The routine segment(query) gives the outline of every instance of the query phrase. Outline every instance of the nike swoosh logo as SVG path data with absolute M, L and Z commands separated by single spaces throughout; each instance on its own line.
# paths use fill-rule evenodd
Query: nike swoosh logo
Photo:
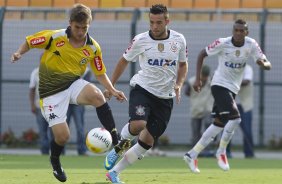
M 145 51 L 147 51 L 153 48 L 151 46 L 150 48 L 146 48 Z
M 106 156 L 105 165 L 108 169 L 110 167 L 110 163 L 109 165 L 108 161 Z

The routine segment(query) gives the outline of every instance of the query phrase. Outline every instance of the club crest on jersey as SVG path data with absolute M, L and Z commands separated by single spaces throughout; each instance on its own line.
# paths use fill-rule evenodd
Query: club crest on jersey
M 80 62 L 80 65 L 83 65 L 87 63 L 87 58 L 83 58 Z
M 240 50 L 236 50 L 235 52 L 235 56 L 238 57 L 240 56 Z
M 162 43 L 158 43 L 158 50 L 161 52 L 165 51 L 164 50 L 164 44 Z
M 171 45 L 170 49 L 171 51 L 175 53 L 175 51 L 176 53 L 178 49 L 177 44 L 178 43 L 173 42 L 169 44 Z
M 30 40 L 30 44 L 34 46 L 35 45 L 39 45 L 45 42 L 46 40 L 46 39 L 43 35 L 42 37 L 32 38 L 34 39 Z
M 145 114 L 145 108 L 146 107 L 139 105 L 135 107 L 136 109 L 136 115 L 140 116 L 144 116 Z

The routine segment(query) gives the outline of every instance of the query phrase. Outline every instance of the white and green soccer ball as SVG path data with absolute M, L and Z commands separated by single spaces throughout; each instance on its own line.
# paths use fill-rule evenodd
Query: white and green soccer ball
M 111 148 L 112 144 L 112 138 L 110 132 L 103 128 L 94 128 L 89 131 L 86 138 L 86 145 L 88 149 L 92 152 L 96 154 L 101 154 L 106 152 Z

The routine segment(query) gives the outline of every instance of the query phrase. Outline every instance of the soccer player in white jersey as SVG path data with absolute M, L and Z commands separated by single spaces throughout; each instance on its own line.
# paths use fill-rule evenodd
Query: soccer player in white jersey
M 201 79 L 200 77 L 201 69 L 205 56 L 218 55 L 218 66 L 212 79 L 211 86 L 212 94 L 215 100 L 212 113 L 215 119 L 213 124 L 205 131 L 200 139 L 193 148 L 184 155 L 184 159 L 187 163 L 191 171 L 195 173 L 199 173 L 197 157 L 202 150 L 222 131 L 223 131 L 219 147 L 216 153 L 219 167 L 225 171 L 230 169 L 226 154 L 226 147 L 230 141 L 236 129 L 241 121 L 239 112 L 235 101 L 235 97 L 239 90 L 242 80 L 244 69 L 249 58 L 252 57 L 255 62 L 263 69 L 267 70 L 271 70 L 271 64 L 261 50 L 258 44 L 254 39 L 247 37 L 248 33 L 248 26 L 245 20 L 239 19 L 235 21 L 233 28 L 233 35 L 226 38 L 219 38 L 200 52 L 198 58 L 197 64 L 196 79 L 193 87 L 198 93 L 201 89 Z
M 173 98 L 176 97 L 177 104 L 179 102 L 181 89 L 186 77 L 188 69 L 187 56 L 187 50 L 185 37 L 181 34 L 173 30 L 168 29 L 169 19 L 167 9 L 164 5 L 159 4 L 151 6 L 149 14 L 150 26 L 150 30 L 136 36 L 119 61 L 113 73 L 112 80 L 113 86 L 125 69 L 129 62 L 135 62 L 138 57 L 141 70 L 133 76 L 130 82 L 132 89 L 130 93 L 129 108 L 129 122 L 123 128 L 121 132 L 122 139 L 132 139 L 139 135 L 137 143 L 126 152 L 121 160 L 115 165 L 119 155 L 118 151 L 114 149 L 110 151 L 105 160 L 105 168 L 110 171 L 106 175 L 109 180 L 113 183 L 122 183 L 119 179 L 118 174 L 123 171 L 126 167 L 143 158 L 144 154 L 152 147 L 155 139 L 162 135 L 165 130 L 170 119 L 171 113 L 173 106 Z

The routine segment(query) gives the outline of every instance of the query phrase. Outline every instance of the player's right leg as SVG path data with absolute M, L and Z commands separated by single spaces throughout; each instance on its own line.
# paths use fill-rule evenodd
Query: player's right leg
M 53 95 L 49 96 L 45 98 L 41 99 L 40 103 L 41 105 L 41 110 L 42 114 L 48 123 L 52 130 L 53 135 L 54 139 L 52 140 L 50 145 L 51 151 L 50 160 L 53 170 L 53 174 L 56 178 L 57 179 L 62 182 L 65 182 L 67 179 L 66 175 L 61 165 L 60 158 L 60 156 L 68 139 L 69 139 L 70 133 L 68 126 L 66 122 L 66 116 L 67 110 L 69 103 L 69 94 L 67 90 L 66 90 Z
M 141 131 L 138 142 L 127 151 L 125 153 L 123 157 L 106 175 L 107 178 L 114 183 L 115 183 L 116 180 L 118 184 L 120 181 L 118 177 L 118 174 L 122 172 L 124 170 L 129 166 L 133 164 L 138 160 L 141 160 L 144 156 L 147 151 L 153 146 L 150 145 L 153 145 L 154 139 L 150 134 L 146 128 L 145 129 Z
M 190 169 L 193 173 L 199 173 L 200 171 L 198 168 L 198 162 L 197 158 L 201 151 L 205 149 L 209 144 L 209 143 L 213 141 L 216 136 L 217 135 L 221 132 L 223 128 L 221 127 L 216 126 L 213 124 L 211 124 L 206 130 L 203 134 L 201 138 L 192 149 L 185 154 L 184 157 L 185 162 L 187 163 Z
M 128 122 L 123 128 L 121 132 L 121 140 L 107 155 L 105 159 L 104 164 L 105 169 L 109 170 L 112 169 L 119 158 L 125 151 L 129 149 L 131 145 L 131 141 L 137 136 L 132 134 L 130 131 L 130 125 Z M 146 126 L 145 125 L 141 127 L 143 128 L 142 129 Z M 143 123 L 141 122 L 140 122 L 139 125 Z M 133 125 L 136 123 L 132 123 Z

